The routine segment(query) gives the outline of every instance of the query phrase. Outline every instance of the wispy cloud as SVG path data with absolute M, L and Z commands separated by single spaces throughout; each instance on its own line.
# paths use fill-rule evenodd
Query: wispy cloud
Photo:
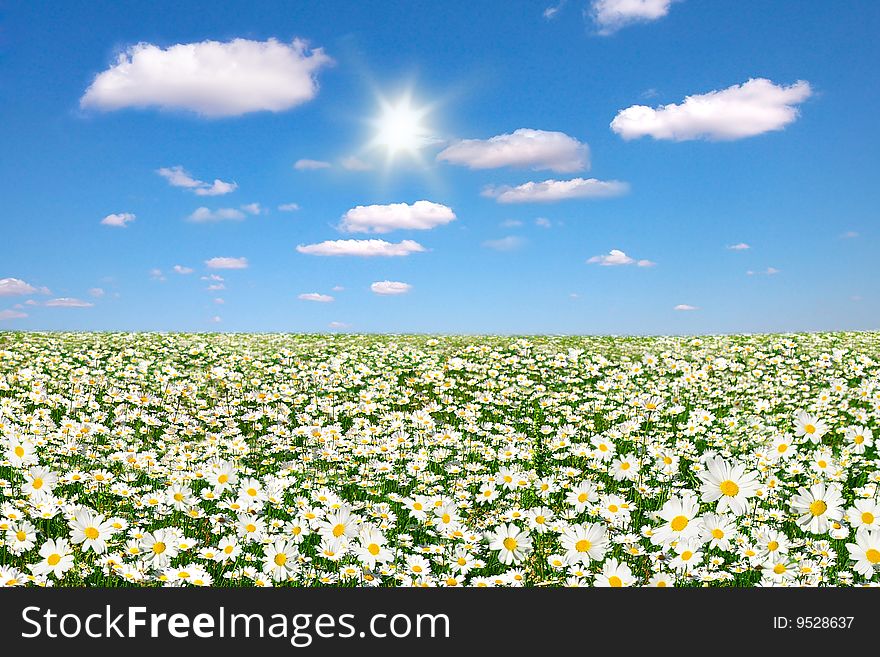
M 238 187 L 237 183 L 233 182 L 226 182 L 216 178 L 213 183 L 209 183 L 193 178 L 181 165 L 170 167 L 164 167 L 157 170 L 157 173 L 168 181 L 171 186 L 189 189 L 199 196 L 213 196 L 224 195 L 235 191 Z
M 738 251 L 748 250 L 752 247 L 749 244 L 742 242 L 726 246 L 727 250 Z
M 343 158 L 340 163 L 345 170 L 354 171 L 368 171 L 374 168 L 372 164 L 361 159 L 354 155 Z
M 82 308 L 94 307 L 94 304 L 90 302 L 76 298 L 66 297 L 59 297 L 61 298 L 56 298 L 46 301 L 44 305 L 47 307 Z
M 487 240 L 481 243 L 485 247 L 493 250 L 505 252 L 518 250 L 524 246 L 526 242 L 524 238 L 517 236 L 506 236 L 501 238 Z
M 371 291 L 376 294 L 385 296 L 392 295 L 399 295 L 407 293 L 412 290 L 412 285 L 402 282 L 385 280 L 372 283 L 370 287 Z
M 284 203 L 286 204 L 281 204 L 277 206 L 277 210 L 284 212 L 293 212 L 299 210 L 300 206 L 296 203 Z
M 299 159 L 293 165 L 295 169 L 303 171 L 304 170 L 316 170 L 328 168 L 332 166 L 330 162 L 311 159 Z
M 435 158 L 439 161 L 444 161 L 474 169 L 489 169 L 503 167 L 526 168 L 534 170 L 550 170 L 560 173 L 570 173 L 584 170 L 589 167 L 589 146 L 561 132 L 521 128 L 512 133 L 495 136 L 485 140 L 469 139 L 458 141 L 440 152 Z
M 208 223 L 224 221 L 241 221 L 246 217 L 245 213 L 238 209 L 234 208 L 220 208 L 213 210 L 203 206 L 198 208 L 185 219 L 192 223 Z
M 0 321 L 7 320 L 20 319 L 27 318 L 28 314 L 17 310 L 9 309 L 0 310 Z
M 325 303 L 329 303 L 334 301 L 334 296 L 314 292 L 312 293 L 304 293 L 297 296 L 299 300 L 314 302 Z
M 296 248 L 298 252 L 308 255 L 323 256 L 348 256 L 371 257 L 396 257 L 407 256 L 413 253 L 424 252 L 425 248 L 420 244 L 412 240 L 404 240 L 398 243 L 391 243 L 378 239 L 358 240 L 348 239 L 346 240 L 330 240 L 315 244 L 307 245 L 298 245 Z
M 172 267 L 173 271 L 178 274 L 183 275 L 187 275 L 193 273 L 194 270 L 192 268 L 177 264 Z
M 586 262 L 590 264 L 597 264 L 601 266 L 625 266 L 634 265 L 638 267 L 650 267 L 655 266 L 655 262 L 645 259 L 636 259 L 629 256 L 623 251 L 616 249 L 612 249 L 608 254 L 598 255 L 591 257 Z
M 768 267 L 764 270 L 760 271 L 749 270 L 745 273 L 749 276 L 758 276 L 762 275 L 771 276 L 780 273 L 779 269 L 772 267 Z
M 570 180 L 546 180 L 542 182 L 528 182 L 515 187 L 507 186 L 489 186 L 483 190 L 482 195 L 495 199 L 500 203 L 555 202 L 568 199 L 591 198 L 601 198 L 617 196 L 624 194 L 629 190 L 628 184 L 620 181 L 603 181 L 595 179 L 574 178 Z
M 211 269 L 217 269 L 236 270 L 248 268 L 249 264 L 247 258 L 243 257 L 215 257 L 205 261 L 206 266 Z
M 132 213 L 115 213 L 104 216 L 100 223 L 107 226 L 124 228 L 125 227 L 136 219 L 136 215 Z
M 688 304 L 679 304 L 674 306 L 673 310 L 678 311 L 695 311 L 700 309 L 695 306 Z

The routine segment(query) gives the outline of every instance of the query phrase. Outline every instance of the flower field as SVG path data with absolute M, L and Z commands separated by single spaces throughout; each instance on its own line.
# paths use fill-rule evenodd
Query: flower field
M 6 333 L 0 339 L 0 585 L 85 586 L 855 586 L 880 583 L 880 463 L 874 438 L 880 409 L 880 334 L 860 333 L 692 337 L 464 337 L 317 335 Z

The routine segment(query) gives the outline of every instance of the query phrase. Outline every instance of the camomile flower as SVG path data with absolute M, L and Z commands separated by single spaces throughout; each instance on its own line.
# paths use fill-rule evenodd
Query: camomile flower
M 56 579 L 61 579 L 74 565 L 74 560 L 69 542 L 65 539 L 49 539 L 39 548 L 39 555 L 43 558 L 39 563 L 28 565 L 32 572 L 37 576 L 51 575 Z
M 880 504 L 873 499 L 856 499 L 853 506 L 846 510 L 846 517 L 848 521 L 856 530 L 867 529 L 880 529 Z
M 58 481 L 58 475 L 45 467 L 37 466 L 28 469 L 25 473 L 27 480 L 21 488 L 22 493 L 26 495 L 33 496 L 47 495 L 51 494 Z
M 701 488 L 702 500 L 709 503 L 717 501 L 716 513 L 723 513 L 728 510 L 736 516 L 744 515 L 747 510 L 747 500 L 754 496 L 760 485 L 758 481 L 758 473 L 753 471 L 746 472 L 746 465 L 734 462 L 728 462 L 720 456 L 706 460 L 706 466 L 707 470 L 698 474 L 703 484 Z
M 178 553 L 178 535 L 168 529 L 158 529 L 154 531 L 145 533 L 143 539 L 141 540 L 142 558 L 155 569 L 162 569 L 167 567 L 170 562 Z
M 387 563 L 393 560 L 393 555 L 387 548 L 387 538 L 376 528 L 372 526 L 363 526 L 358 536 L 358 542 L 353 548 L 353 552 L 364 565 L 372 571 L 376 568 L 377 563 Z
M 7 566 L 0 566 L 0 588 L 8 588 L 25 585 L 27 581 L 27 576 L 16 568 Z
M 656 587 L 660 588 L 673 587 L 675 586 L 675 580 L 674 575 L 663 572 L 656 572 L 649 580 L 647 584 L 648 587 Z
M 731 541 L 735 540 L 738 534 L 734 518 L 730 515 L 711 513 L 707 513 L 702 516 L 701 521 L 702 526 L 700 536 L 703 543 L 708 543 L 710 548 L 716 548 L 725 551 L 729 550 L 731 546 Z
M 658 515 L 664 522 L 661 526 L 655 529 L 650 541 L 655 545 L 668 545 L 675 541 L 686 541 L 696 536 L 700 531 L 700 525 L 698 513 L 699 509 L 699 503 L 696 497 L 688 491 L 685 495 L 672 497 L 665 502 Z
M 698 542 L 693 540 L 684 540 L 676 543 L 674 548 L 676 555 L 669 563 L 670 567 L 678 571 L 690 571 L 699 565 L 703 558 L 703 553 L 699 548 L 700 546 Z
M 783 533 L 775 529 L 764 527 L 759 530 L 755 535 L 755 544 L 766 558 L 774 558 L 788 553 L 791 545 L 789 538 Z
M 771 555 L 769 559 L 762 564 L 762 578 L 769 583 L 776 584 L 794 581 L 797 577 L 799 573 L 797 562 L 787 554 Z
M 866 448 L 873 445 L 873 434 L 871 430 L 864 426 L 850 426 L 845 429 L 844 434 L 844 439 L 850 447 L 852 452 L 858 454 L 864 454 Z
M 629 566 L 625 563 L 621 563 L 616 559 L 612 558 L 603 563 L 601 573 L 597 575 L 594 581 L 594 586 L 599 587 L 626 587 L 631 586 L 635 583 L 635 579 Z
M 216 553 L 215 560 L 220 562 L 229 561 L 233 561 L 237 559 L 241 552 L 241 548 L 236 539 L 235 536 L 226 536 L 219 541 Z
M 631 455 L 627 454 L 614 459 L 609 467 L 613 478 L 617 481 L 633 481 L 637 479 L 639 475 L 640 469 L 639 461 Z
M 263 568 L 263 572 L 270 576 L 274 581 L 279 581 L 288 579 L 294 571 L 297 563 L 298 549 L 295 543 L 283 539 L 279 539 L 268 545 L 264 546 Z
M 801 487 L 791 501 L 792 507 L 799 515 L 797 522 L 802 529 L 814 534 L 824 534 L 829 530 L 831 521 L 842 519 L 842 508 L 843 500 L 838 486 L 830 483 L 827 487 L 824 483 L 813 484 L 809 489 Z
M 777 461 L 782 459 L 786 459 L 796 454 L 796 446 L 793 445 L 793 437 L 788 434 L 781 434 L 773 437 L 769 448 L 767 452 L 767 458 L 771 461 Z
M 820 443 L 823 436 L 828 432 L 829 428 L 827 424 L 817 416 L 810 414 L 805 411 L 800 411 L 795 414 L 795 426 L 794 430 L 795 436 L 800 437 L 802 436 L 816 444 Z
M 84 508 L 77 511 L 69 522 L 69 526 L 71 533 L 71 543 L 76 544 L 82 544 L 82 551 L 94 550 L 98 554 L 104 553 L 107 548 L 107 540 L 112 537 L 115 532 L 112 522 L 105 520 L 104 515 L 95 513 L 89 509 Z
M 325 518 L 318 523 L 318 531 L 322 537 L 333 539 L 347 540 L 357 536 L 359 530 L 360 522 L 359 518 L 351 513 L 350 508 L 344 507 L 327 514 Z
M 529 528 L 540 534 L 547 532 L 550 528 L 549 525 L 554 521 L 554 514 L 552 510 L 543 506 L 538 506 L 527 510 L 526 515 L 529 524 Z
M 505 525 L 499 525 L 488 537 L 490 550 L 498 551 L 498 558 L 501 563 L 508 565 L 521 563 L 532 551 L 532 539 L 528 532 L 521 529 L 513 523 Z
M 591 523 L 575 524 L 567 528 L 559 538 L 561 546 L 565 552 L 565 559 L 568 564 L 588 564 L 592 561 L 599 561 L 603 559 L 608 548 L 609 543 L 607 531 L 603 526 Z
M 880 562 L 880 531 L 862 530 L 856 533 L 855 539 L 855 543 L 847 543 L 846 547 L 849 553 L 850 559 L 856 562 L 853 569 L 868 579 L 875 577 L 878 571 L 877 566 Z
M 250 514 L 239 514 L 237 521 L 236 530 L 238 537 L 247 542 L 260 542 L 266 534 L 267 529 L 265 520 L 258 516 Z
M 589 504 L 596 502 L 598 498 L 597 488 L 590 482 L 584 481 L 571 489 L 566 495 L 566 503 L 573 506 L 577 513 L 583 512 Z
M 27 520 L 20 520 L 11 524 L 6 531 L 5 538 L 5 547 L 10 550 L 13 554 L 20 555 L 28 551 L 34 547 L 36 541 L 37 531 L 35 526 Z

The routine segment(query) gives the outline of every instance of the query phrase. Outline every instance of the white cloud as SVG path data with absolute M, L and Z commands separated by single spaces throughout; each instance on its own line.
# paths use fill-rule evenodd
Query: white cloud
M 601 266 L 621 266 L 634 265 L 640 267 L 651 267 L 657 264 L 649 260 L 643 259 L 637 260 L 629 256 L 623 251 L 616 249 L 612 249 L 608 254 L 598 255 L 591 257 L 586 262 L 590 264 L 598 264 Z
M 166 279 L 161 270 L 157 268 L 154 268 L 149 271 L 150 279 L 157 280 L 161 282 L 166 280 Z
M 323 303 L 329 303 L 334 301 L 334 297 L 329 295 L 314 292 L 312 293 L 304 293 L 297 296 L 299 300 Z
M 396 257 L 407 256 L 413 253 L 422 252 L 426 250 L 422 245 L 412 240 L 404 240 L 398 243 L 390 243 L 386 241 L 377 239 L 360 240 L 349 239 L 345 240 L 329 240 L 317 244 L 305 245 L 298 245 L 296 248 L 298 252 L 309 255 L 324 256 Z
M 549 228 L 552 226 L 552 222 L 548 219 L 544 217 L 539 217 L 535 219 L 535 225 L 544 228 Z
M 277 210 L 285 212 L 293 212 L 299 210 L 300 206 L 296 203 L 287 203 L 278 205 Z
M 358 206 L 345 212 L 339 226 L 340 230 L 356 233 L 387 233 L 397 229 L 424 230 L 447 224 L 457 218 L 452 209 L 444 205 L 424 200 L 420 200 L 412 204 L 400 203 L 385 205 Z
M 544 19 L 549 20 L 553 19 L 557 14 L 564 6 L 568 0 L 561 0 L 558 4 L 551 6 L 547 6 L 542 13 Z
M 581 171 L 589 167 L 589 147 L 564 133 L 523 128 L 516 130 L 511 134 L 504 134 L 492 137 L 486 140 L 470 139 L 456 142 L 439 153 L 435 158 L 474 169 L 488 169 L 508 166 L 536 170 L 550 170 L 561 173 Z
M 238 187 L 237 183 L 233 182 L 225 182 L 219 179 L 215 179 L 213 183 L 209 183 L 195 179 L 181 166 L 177 165 L 172 167 L 164 167 L 157 170 L 158 174 L 166 179 L 172 186 L 190 189 L 197 195 L 202 196 L 212 196 L 223 195 L 235 191 Z
M 209 291 L 221 291 L 226 289 L 225 284 L 221 283 L 215 283 L 217 284 L 212 284 L 208 286 L 207 286 L 206 290 Z
M 99 222 L 103 225 L 115 227 L 125 227 L 136 219 L 136 215 L 132 213 L 114 213 L 106 216 Z
M 105 296 L 105 290 L 99 287 L 95 287 L 88 290 L 89 295 L 96 298 L 100 298 Z
M 500 203 L 553 202 L 567 199 L 582 198 L 597 198 L 618 196 L 626 193 L 629 188 L 629 184 L 618 181 L 602 181 L 595 179 L 574 178 L 570 180 L 546 180 L 542 182 L 528 182 L 515 187 L 505 186 L 484 188 L 482 196 L 494 198 Z
M 75 298 L 65 297 L 61 297 L 46 301 L 44 305 L 48 307 L 84 308 L 95 306 L 90 302 Z
M 228 269 L 232 270 L 248 268 L 249 263 L 246 257 L 215 257 L 205 261 L 206 266 L 211 269 Z
M 249 214 L 254 215 L 258 215 L 264 212 L 260 204 L 255 202 L 256 203 L 251 203 L 240 206 L 243 211 Z
M 315 170 L 328 168 L 332 167 L 331 163 L 325 161 L 309 159 L 299 159 L 293 165 L 296 170 Z
M 47 287 L 35 287 L 20 279 L 14 278 L 2 278 L 0 281 L 0 296 L 20 296 L 38 294 L 51 294 Z
M 212 316 L 209 321 L 212 323 L 220 323 L 222 322 L 222 318 L 219 316 Z
M 745 273 L 749 276 L 763 275 L 770 276 L 780 273 L 780 270 L 774 267 L 768 267 L 764 270 L 758 271 L 749 270 Z
M 344 169 L 352 171 L 368 171 L 373 169 L 373 165 L 368 162 L 366 162 L 357 157 L 352 155 L 344 158 L 341 160 L 341 164 Z
M 484 247 L 499 251 L 513 251 L 522 247 L 527 242 L 524 238 L 516 236 L 507 236 L 502 238 L 484 241 L 482 244 Z
M 343 322 L 333 321 L 328 324 L 328 328 L 335 329 L 343 329 L 350 328 L 350 324 Z
M 857 238 L 861 235 L 858 232 L 850 230 L 845 232 L 841 235 L 841 238 L 846 239 L 852 239 Z
M 245 214 L 240 210 L 233 208 L 220 208 L 215 210 L 211 210 L 203 206 L 198 208 L 190 215 L 185 220 L 195 223 L 205 223 L 232 220 L 233 221 L 239 221 L 245 219 Z
M 678 311 L 695 311 L 700 309 L 695 306 L 687 304 L 679 304 L 674 306 L 673 310 Z
M 192 268 L 184 266 L 178 264 L 173 266 L 173 271 L 178 274 L 183 275 L 187 275 L 193 273 L 194 270 Z
M 507 228 L 519 227 L 523 225 L 523 221 L 515 219 L 506 219 L 501 222 L 499 226 Z
M 412 289 L 412 285 L 402 282 L 386 280 L 372 283 L 370 288 L 373 293 L 380 295 L 398 295 L 407 293 Z
M 700 139 L 723 141 L 740 139 L 782 129 L 797 119 L 799 112 L 795 106 L 811 96 L 812 91 L 808 82 L 800 81 L 788 86 L 776 85 L 768 79 L 754 78 L 742 84 L 698 95 L 687 96 L 681 104 L 660 105 L 657 109 L 641 105 L 635 105 L 620 111 L 611 123 L 612 130 L 626 140 L 649 136 L 658 139 L 681 141 Z
M 726 246 L 727 250 L 740 251 L 747 250 L 751 248 L 749 244 L 742 242 Z
M 310 51 L 304 41 L 296 40 L 287 45 L 272 38 L 264 42 L 240 39 L 227 42 L 208 41 L 173 45 L 165 49 L 149 43 L 140 43 L 119 54 L 116 61 L 111 67 L 97 75 L 80 100 L 80 107 L 108 111 L 131 107 L 187 110 L 209 117 L 236 116 L 255 111 L 280 112 L 310 100 L 317 94 L 316 72 L 333 61 L 319 48 Z
M 222 276 L 215 274 L 209 274 L 200 277 L 200 280 L 207 281 L 222 281 L 226 280 Z
M 213 299 L 213 303 L 220 305 L 221 305 L 225 304 L 225 300 L 222 298 L 218 297 Z
M 7 310 L 0 310 L 0 321 L 5 320 L 20 319 L 28 317 L 28 314 L 17 310 L 5 309 Z
M 340 285 L 337 285 L 331 288 L 331 290 L 335 292 L 340 292 L 345 290 L 345 287 L 344 287 Z
M 667 15 L 671 5 L 675 0 L 592 0 L 589 12 L 599 29 L 599 34 L 609 35 L 630 24 L 657 20 Z

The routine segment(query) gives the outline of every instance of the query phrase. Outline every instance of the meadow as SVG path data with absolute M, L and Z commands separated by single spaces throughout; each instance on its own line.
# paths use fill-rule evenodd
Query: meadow
M 860 586 L 880 583 L 880 464 L 874 434 L 880 414 L 880 333 L 842 333 L 686 337 L 553 337 L 59 333 L 0 332 L 0 586 Z

